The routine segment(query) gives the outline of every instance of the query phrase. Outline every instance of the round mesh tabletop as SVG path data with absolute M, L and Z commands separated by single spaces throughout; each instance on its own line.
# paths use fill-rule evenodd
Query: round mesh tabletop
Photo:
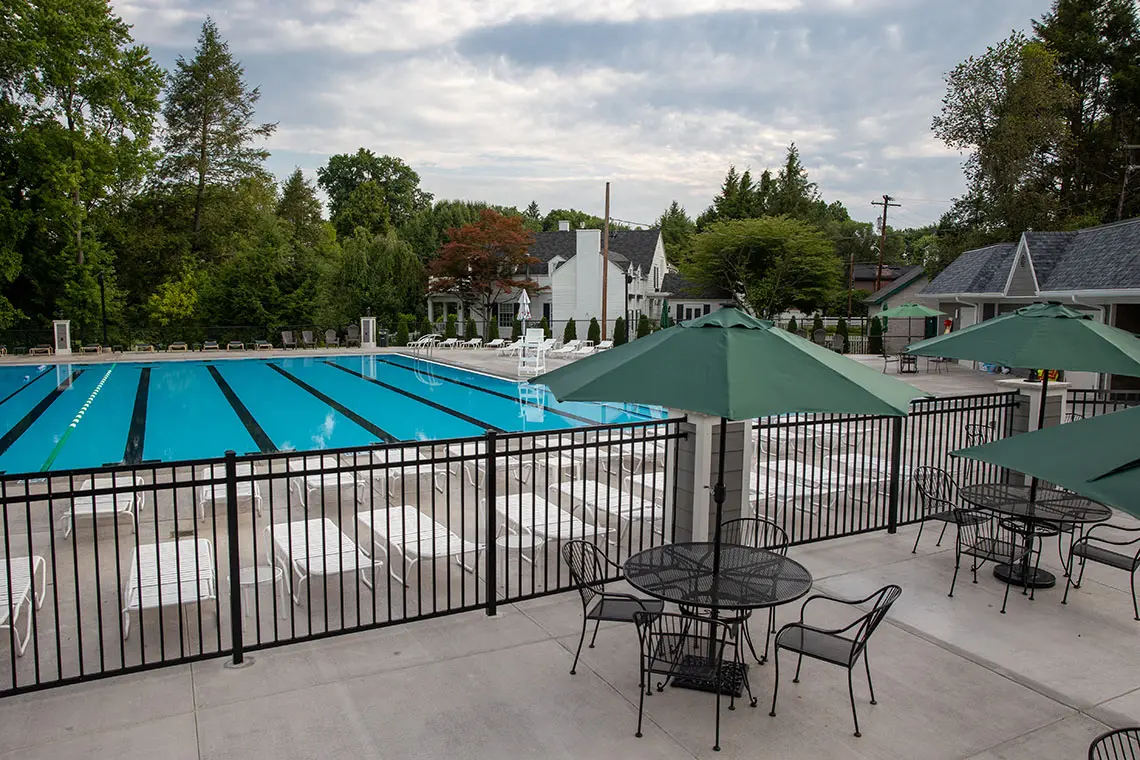
M 809 592 L 813 581 L 811 574 L 804 566 L 773 551 L 734 544 L 722 544 L 720 572 L 714 579 L 713 572 L 714 544 L 706 542 L 668 544 L 648 549 L 630 557 L 624 565 L 625 578 L 631 585 L 650 596 L 680 605 L 718 609 L 751 609 L 771 607 L 796 600 Z
M 984 483 L 962 487 L 959 492 L 962 499 L 972 506 L 1017 517 L 1061 523 L 1085 523 L 1102 521 L 1111 517 L 1111 509 L 1103 504 L 1063 490 L 1038 485 L 1034 502 L 1030 504 L 1030 486 L 999 483 Z

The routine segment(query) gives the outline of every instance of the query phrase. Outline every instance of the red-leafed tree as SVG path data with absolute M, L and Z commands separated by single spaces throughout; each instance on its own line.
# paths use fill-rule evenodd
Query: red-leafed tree
M 466 308 L 475 308 L 480 311 L 485 325 L 490 319 L 493 304 L 516 291 L 525 290 L 532 295 L 543 289 L 530 277 L 529 266 L 540 261 L 527 252 L 535 237 L 524 226 L 522 217 L 506 216 L 485 208 L 476 222 L 448 230 L 448 241 L 442 247 L 439 255 L 429 266 L 430 275 L 429 292 L 456 295 Z

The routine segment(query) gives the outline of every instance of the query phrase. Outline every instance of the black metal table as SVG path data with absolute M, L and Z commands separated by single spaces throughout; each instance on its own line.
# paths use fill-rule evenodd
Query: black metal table
M 648 595 L 685 608 L 708 608 L 716 615 L 723 611 L 739 612 L 772 607 L 791 602 L 806 595 L 812 586 L 812 575 L 803 565 L 774 551 L 734 544 L 721 544 L 719 573 L 713 574 L 714 544 L 706 542 L 667 544 L 642 551 L 626 560 L 623 573 L 630 585 Z M 738 694 L 748 667 L 738 673 L 736 663 L 723 662 L 721 666 L 721 683 L 695 681 L 675 682 L 677 686 Z
M 1067 491 L 1038 484 L 1034 499 L 1030 499 L 1031 486 L 1002 483 L 982 483 L 961 488 L 959 492 L 963 501 L 975 507 L 1017 518 L 1025 527 L 1022 536 L 1028 545 L 1033 541 L 1037 525 L 1044 523 L 1057 525 L 1095 523 L 1111 518 L 1111 509 L 1105 505 Z M 1032 588 L 1047 588 L 1056 585 L 1056 575 L 1046 570 L 1032 569 L 1028 551 L 1019 565 L 999 564 L 994 569 L 995 576 L 1014 585 Z

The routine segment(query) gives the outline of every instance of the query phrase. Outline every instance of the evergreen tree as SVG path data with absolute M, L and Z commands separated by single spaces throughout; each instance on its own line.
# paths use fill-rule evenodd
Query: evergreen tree
M 818 312 L 814 317 L 812 328 L 813 338 L 816 331 L 825 330 L 825 326 L 821 315 Z
M 257 125 L 253 123 L 254 107 L 260 97 L 259 87 L 249 89 L 244 80 L 244 68 L 233 57 L 212 19 L 208 18 L 203 25 L 194 57 L 190 62 L 179 56 L 167 90 L 163 114 L 166 126 L 162 170 L 165 177 L 176 182 L 191 182 L 196 186 L 192 231 L 195 242 L 201 230 L 203 206 L 208 185 L 233 183 L 237 179 L 263 174 L 262 163 L 270 154 L 252 143 L 271 136 L 277 125 L 268 123 Z
M 692 240 L 696 233 L 696 225 L 679 203 L 675 199 L 657 221 L 657 225 L 660 230 L 667 260 L 672 263 L 679 264 L 688 261 L 692 248 Z
M 642 314 L 638 320 L 637 331 L 637 338 L 641 338 L 646 337 L 651 334 L 651 328 L 649 319 L 646 314 Z
M 872 354 L 882 354 L 884 351 L 883 336 L 883 329 L 880 318 L 876 316 L 871 319 L 868 334 L 868 351 Z
M 587 340 L 592 344 L 596 345 L 600 342 L 601 338 L 600 324 L 598 322 L 597 317 L 591 319 L 588 330 Z
M 615 346 L 619 346 L 628 342 L 628 332 L 626 322 L 624 317 L 618 317 L 615 322 L 614 333 L 613 338 Z
M 446 319 L 444 337 L 447 338 L 453 338 L 457 337 L 457 314 L 449 314 Z
M 577 339 L 576 331 L 576 327 L 574 319 L 567 320 L 564 330 L 563 339 L 564 344 Z
M 543 331 L 545 338 L 549 339 L 551 336 L 551 331 L 549 323 L 545 316 L 540 319 L 540 326 Z
M 465 328 L 464 337 L 466 340 L 470 340 L 474 338 L 479 337 L 478 334 L 475 320 L 469 317 L 466 323 Z
M 792 333 L 797 333 L 799 328 L 796 320 L 794 316 L 790 318 L 790 319 L 786 327 L 787 330 Z
M 395 345 L 399 347 L 407 346 L 409 339 L 409 321 L 407 315 L 400 315 L 395 339 Z
M 532 200 L 525 211 L 524 216 L 533 221 L 541 222 L 542 216 L 540 209 L 536 201 Z
M 497 319 L 490 319 L 487 331 L 487 341 L 490 342 L 500 338 L 499 328 Z
M 850 353 L 849 327 L 845 318 L 841 317 L 838 321 L 836 331 L 837 334 L 841 336 L 842 340 L 842 353 Z
M 430 334 L 433 332 L 432 324 L 425 315 L 421 321 L 418 333 L 420 337 Z
M 521 321 L 518 319 L 514 319 L 512 327 L 512 340 L 518 340 L 524 338 L 524 333 Z
M 316 194 L 315 187 L 306 179 L 298 166 L 282 185 L 281 192 L 276 209 L 276 215 L 288 225 L 291 236 L 297 241 L 311 244 L 320 238 L 324 223 L 322 217 L 321 204 Z

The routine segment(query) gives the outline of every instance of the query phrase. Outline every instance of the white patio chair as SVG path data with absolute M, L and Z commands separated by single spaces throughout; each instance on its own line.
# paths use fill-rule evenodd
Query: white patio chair
M 501 338 L 496 338 L 483 345 L 483 348 L 488 349 L 499 349 L 507 345 L 507 341 Z
M 573 339 L 563 344 L 560 348 L 555 348 L 550 351 L 550 356 L 568 356 L 572 354 L 582 345 L 582 341 L 575 339 Z
M 602 351 L 607 350 L 613 348 L 614 344 L 614 340 L 603 340 L 598 343 L 595 347 L 595 351 Z
M 750 497 L 756 504 L 773 498 L 785 505 L 792 504 L 795 509 L 814 514 L 817 507 L 832 508 L 849 489 L 859 490 L 867 481 L 860 477 L 848 477 L 828 469 L 804 464 L 795 460 L 777 460 L 762 463 L 757 469 L 750 472 Z
M 592 480 L 573 480 L 550 485 L 550 490 L 556 490 L 580 502 L 583 506 L 589 519 L 595 524 L 600 523 L 599 513 L 605 513 L 627 523 L 640 522 L 650 522 L 655 534 L 663 535 L 665 512 L 664 506 L 656 503 L 651 494 L 648 499 L 643 498 L 643 494 L 633 487 L 622 489 Z M 658 522 L 662 523 L 660 529 L 656 526 Z
M 521 338 L 503 346 L 498 349 L 498 354 L 502 356 L 511 356 L 516 354 L 522 349 L 524 342 Z
M 135 551 L 130 551 L 131 565 L 128 582 L 124 591 L 125 605 L 122 611 L 124 640 L 130 636 L 130 612 L 135 611 L 141 616 L 143 610 L 174 606 L 184 609 L 188 605 L 216 599 L 217 595 L 213 550 L 209 540 L 189 538 L 175 541 L 139 545 Z
M 586 523 L 569 512 L 539 496 L 528 492 L 509 494 L 497 497 L 495 505 L 496 512 L 504 518 L 504 526 L 512 526 L 516 532 L 534 536 L 545 541 L 562 541 L 602 537 L 608 536 L 614 530 L 602 528 Z
M 299 587 L 313 575 L 326 576 L 360 571 L 360 579 L 368 588 L 372 588 L 371 574 L 375 567 L 382 567 L 384 562 L 375 560 L 360 548 L 328 518 L 315 518 L 308 520 L 273 524 L 265 529 L 271 544 L 269 562 L 280 564 L 289 576 L 295 604 L 299 604 Z
M 118 473 L 113 476 L 101 476 L 93 478 L 86 478 L 80 482 L 77 491 L 109 489 L 115 487 L 125 489 L 117 493 L 106 493 L 93 496 L 75 495 L 63 517 L 65 526 L 64 539 L 71 535 L 75 521 L 80 518 L 94 520 L 100 518 L 110 518 L 115 519 L 117 515 L 129 515 L 131 528 L 133 532 L 137 529 L 138 512 L 145 506 L 145 494 L 140 489 L 146 485 L 142 478 L 125 473 Z
M 391 577 L 404 585 L 416 562 L 425 559 L 434 560 L 454 557 L 456 564 L 472 574 L 475 568 L 463 562 L 465 554 L 474 554 L 477 562 L 481 546 L 458 535 L 412 506 L 405 506 L 379 509 L 357 514 L 357 519 L 372 536 L 372 545 L 383 553 L 387 560 Z M 393 550 L 399 553 L 402 574 L 398 574 L 391 555 Z
M 33 555 L 29 557 L 15 557 L 0 561 L 0 629 L 7 628 L 13 630 L 17 657 L 23 656 L 30 639 L 33 615 L 32 604 L 37 609 L 41 608 L 44 600 L 46 584 L 46 567 L 44 559 L 39 556 Z M 25 616 L 23 637 L 21 637 L 17 622 L 21 609 L 27 602 L 27 612 Z M 37 568 L 40 572 L 38 589 L 33 593 Z
M 593 354 L 596 349 L 594 345 L 587 341 L 579 346 L 576 350 L 572 352 L 572 355 L 576 357 L 587 356 Z
M 451 349 L 459 346 L 460 342 L 458 338 L 448 338 L 436 344 L 438 348 L 442 348 Z
M 828 460 L 839 473 L 850 472 L 855 473 L 861 482 L 868 482 L 876 486 L 883 493 L 889 492 L 890 476 L 890 460 L 870 455 L 843 452 L 829 455 Z M 911 470 L 900 463 L 900 490 L 909 483 Z
M 482 338 L 476 337 L 464 341 L 460 343 L 460 347 L 473 349 L 478 348 L 482 346 Z
M 441 493 L 445 491 L 444 482 L 445 470 L 442 464 L 429 465 L 417 463 L 424 461 L 430 461 L 433 455 L 430 449 L 415 447 L 383 449 L 374 450 L 371 455 L 372 468 L 356 472 L 356 482 L 359 488 L 356 501 L 363 503 L 365 492 L 373 485 L 383 483 L 386 498 L 392 493 L 394 487 L 401 479 L 415 481 L 419 476 L 432 475 L 434 488 Z
M 312 456 L 288 460 L 289 471 L 299 473 L 290 479 L 291 487 L 295 490 L 300 501 L 307 509 L 309 496 L 314 492 L 320 492 L 327 488 L 335 491 L 356 483 L 356 477 L 350 472 L 335 472 L 341 465 L 336 456 Z
M 205 521 L 209 507 L 227 503 L 227 488 L 225 484 L 212 485 L 203 483 L 198 490 L 198 516 L 200 521 Z M 238 500 L 252 500 L 257 516 L 262 516 L 262 496 L 258 481 L 238 480 L 236 484 L 236 495 Z
M 448 445 L 448 451 L 452 457 L 465 458 L 461 463 L 468 482 L 473 486 L 478 487 L 482 482 L 480 478 L 486 466 L 486 448 L 482 441 L 470 441 L 462 444 L 452 444 Z M 532 474 L 533 468 L 531 460 L 527 456 L 512 455 L 506 456 L 501 453 L 496 460 L 496 467 L 506 466 L 508 474 L 517 474 L 517 478 L 522 482 L 528 482 Z

